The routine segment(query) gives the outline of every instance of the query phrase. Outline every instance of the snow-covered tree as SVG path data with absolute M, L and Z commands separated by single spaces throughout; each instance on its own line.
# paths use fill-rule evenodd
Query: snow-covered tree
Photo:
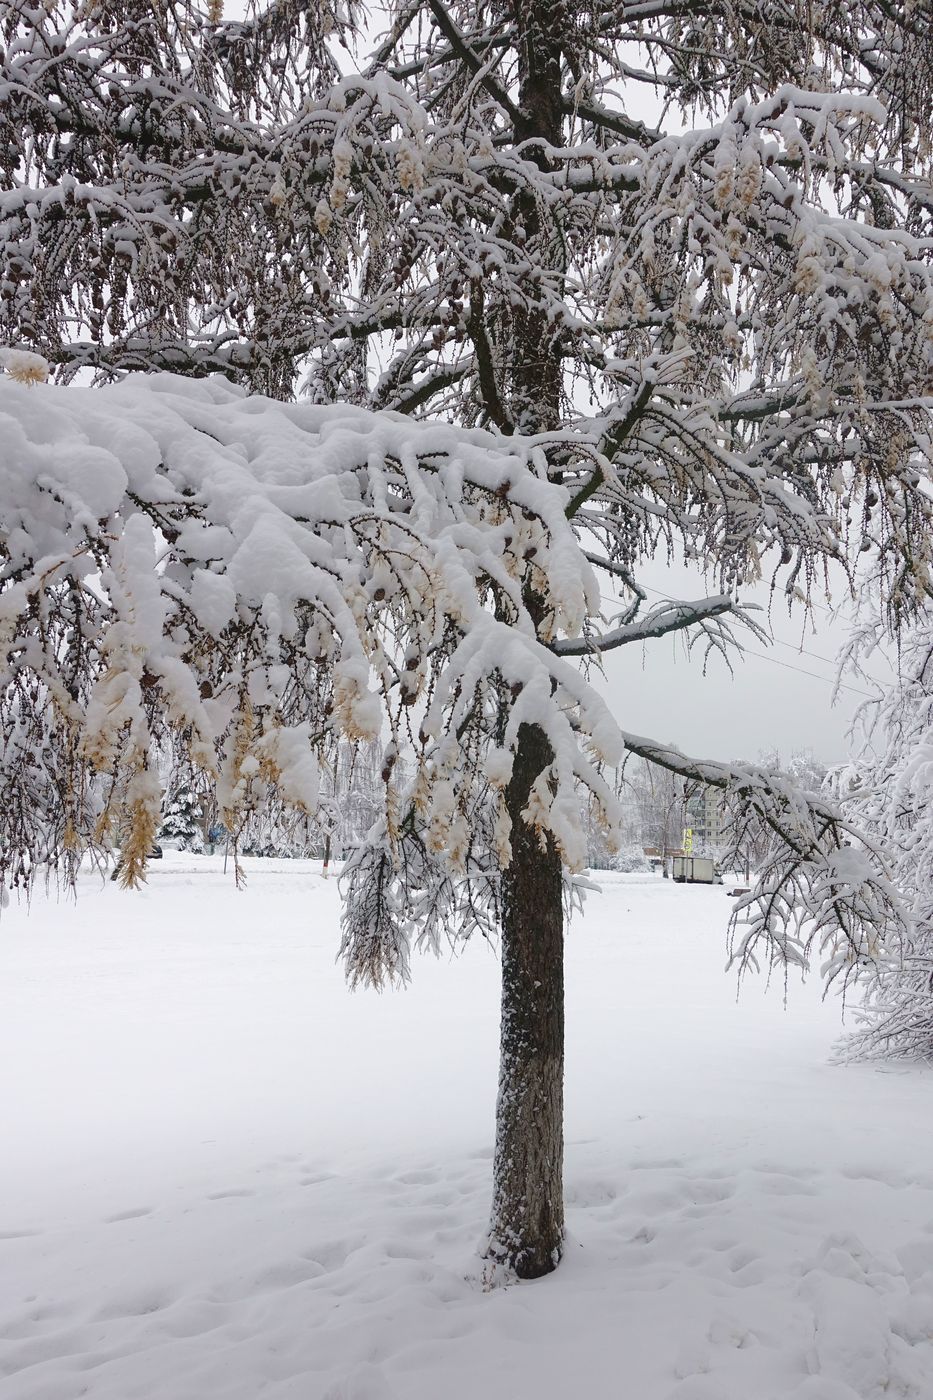
M 385 744 L 378 739 L 349 741 L 341 738 L 330 752 L 321 753 L 321 794 L 319 806 L 313 818 L 284 802 L 275 784 L 267 784 L 261 793 L 257 790 L 257 800 L 237 843 L 246 854 L 292 857 L 323 857 L 326 868 L 331 858 L 339 860 L 364 842 L 369 831 L 385 812 L 385 787 L 382 777 Z M 404 760 L 396 759 L 397 781 L 404 773 Z
M 166 727 L 215 781 L 234 838 L 272 783 L 309 815 L 321 808 L 317 755 L 343 737 L 383 742 L 384 818 L 347 871 L 344 949 L 353 980 L 406 976 L 410 946 L 500 929 L 503 971 L 502 1065 L 489 1256 L 528 1277 L 554 1267 L 562 1241 L 562 874 L 583 864 L 580 786 L 614 828 L 619 807 L 600 770 L 630 752 L 684 780 L 721 787 L 740 827 L 766 826 L 777 838 L 743 912 L 737 956 L 802 959 L 816 937 L 833 972 L 856 966 L 894 906 L 835 807 L 755 768 L 692 762 L 673 748 L 621 733 L 580 672 L 611 648 L 680 631 L 726 652 L 744 622 L 734 590 L 764 574 L 797 601 L 860 552 L 876 557 L 890 615 L 906 615 L 930 587 L 929 425 L 933 307 L 928 149 L 933 46 L 926 7 L 660 0 L 609 6 L 542 0 L 415 0 L 390 7 L 391 30 L 367 63 L 337 65 L 337 36 L 305 32 L 304 7 L 280 3 L 233 24 L 198 12 L 156 3 L 141 23 L 110 7 L 6 10 L 2 287 L 9 339 L 47 352 L 66 377 L 83 366 L 210 369 L 284 397 L 300 379 L 313 403 L 277 409 L 218 383 L 131 382 L 95 392 L 8 385 L 2 622 L 17 724 L 48 713 L 68 783 L 28 774 L 49 803 L 47 828 L 80 847 L 123 810 L 136 836 L 125 876 L 140 875 L 159 798 L 148 747 Z M 713 595 L 648 607 L 638 568 L 664 552 L 699 561 Z M 82 799 L 86 764 L 112 775 L 112 791 L 95 814 Z M 35 826 L 0 844 L 8 869 L 38 836 Z M 616 612 L 603 609 L 597 579 L 620 594 Z M 406 745 L 416 756 L 411 780 L 396 775 Z
M 309 858 L 320 854 L 321 841 L 319 822 L 310 819 L 305 813 L 296 810 L 273 794 L 252 813 L 237 837 L 237 849 L 247 855 L 284 858 Z
M 607 833 L 599 810 L 590 803 L 586 804 L 582 813 L 587 846 L 586 864 L 592 869 L 627 870 L 650 870 L 650 864 L 645 856 L 641 816 L 627 782 L 623 785 L 617 784 L 616 794 L 619 800 L 620 818 L 618 829 L 611 833 Z
M 199 850 L 203 847 L 202 814 L 201 802 L 190 786 L 178 786 L 170 791 L 163 805 L 161 825 L 158 832 L 159 839 L 169 839 L 178 843 L 182 849 Z
M 161 368 L 196 374 L 219 369 L 264 392 L 289 396 L 297 357 L 315 342 L 327 307 L 327 262 L 313 214 L 331 170 L 334 123 L 326 97 L 339 75 L 331 50 L 352 21 L 352 5 L 275 0 L 237 21 L 223 21 L 221 1 L 159 0 L 140 6 L 109 0 L 77 5 L 69 0 L 8 0 L 0 9 L 0 259 L 0 336 L 40 348 L 66 379 L 87 367 L 106 378 L 126 369 Z
M 625 775 L 627 786 L 637 804 L 645 843 L 658 853 L 664 876 L 670 875 L 670 853 L 681 848 L 685 823 L 686 783 L 679 773 L 657 767 L 637 757 L 626 764 Z
M 345 742 L 339 745 L 334 764 L 334 842 L 338 858 L 362 844 L 373 826 L 384 815 L 383 744 L 375 741 L 353 744 Z M 395 758 L 396 780 L 403 778 L 405 758 L 401 754 Z
M 860 707 L 855 726 L 862 743 L 854 760 L 832 771 L 831 781 L 840 799 L 883 852 L 910 914 L 907 931 L 897 946 L 884 950 L 865 972 L 865 998 L 856 1012 L 858 1027 L 844 1042 L 844 1053 L 856 1057 L 901 1057 L 928 1060 L 933 1056 L 933 776 L 933 630 L 929 613 L 901 642 L 896 680 Z M 859 627 L 850 661 L 860 667 L 874 654 L 883 636 L 878 626 Z
M 809 748 L 797 748 L 784 755 L 776 746 L 759 752 L 759 762 L 763 766 L 790 779 L 805 791 L 820 792 L 828 773 L 827 765 Z

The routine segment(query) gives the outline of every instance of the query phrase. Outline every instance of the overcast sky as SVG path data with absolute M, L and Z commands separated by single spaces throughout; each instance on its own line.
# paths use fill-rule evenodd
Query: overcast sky
M 799 607 L 789 618 L 783 596 L 775 598 L 769 619 L 767 611 L 756 616 L 773 630 L 775 643 L 768 647 L 749 637 L 747 656 L 734 658 L 732 676 L 720 656 L 711 656 L 705 678 L 700 649 L 687 658 L 683 639 L 675 634 L 646 644 L 627 646 L 606 657 L 606 685 L 601 685 L 622 728 L 675 744 L 695 757 L 756 759 L 761 751 L 776 748 L 785 756 L 795 749 L 808 748 L 827 764 L 842 761 L 848 752 L 847 734 L 854 712 L 864 696 L 863 683 L 849 676 L 847 683 L 858 690 L 846 689 L 832 705 L 835 658 L 848 633 L 845 620 L 833 617 L 822 598 L 810 624 Z M 698 598 L 712 591 L 687 570 L 656 563 L 639 575 L 640 581 L 659 591 L 649 594 L 650 602 L 659 601 L 658 592 L 679 598 Z M 745 591 L 743 598 L 768 606 L 767 588 Z M 885 679 L 879 664 L 873 673 Z

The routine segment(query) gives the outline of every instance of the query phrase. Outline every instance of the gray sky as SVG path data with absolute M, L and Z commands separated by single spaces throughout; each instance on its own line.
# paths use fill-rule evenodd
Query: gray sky
M 775 643 L 768 647 L 748 636 L 748 655 L 734 658 L 732 676 L 720 656 L 711 656 L 705 678 L 701 649 L 687 658 L 683 639 L 675 634 L 646 644 L 624 647 L 606 657 L 606 684 L 591 676 L 609 700 L 618 721 L 625 729 L 673 743 L 696 757 L 755 759 L 762 750 L 777 748 L 783 756 L 798 748 L 809 748 L 827 764 L 843 760 L 848 752 L 847 731 L 863 695 L 847 688 L 832 705 L 836 654 L 846 638 L 846 621 L 832 616 L 822 598 L 808 623 L 800 606 L 789 618 L 783 597 L 775 597 L 770 618 L 766 611 L 756 616 L 773 630 Z M 699 598 L 712 591 L 691 571 L 658 563 L 639 573 L 640 582 L 653 589 L 648 600 L 659 601 L 658 593 L 679 598 Z M 768 590 L 745 590 L 742 599 L 768 605 Z M 848 676 L 847 684 L 863 692 L 863 682 Z M 879 664 L 873 674 L 885 679 Z

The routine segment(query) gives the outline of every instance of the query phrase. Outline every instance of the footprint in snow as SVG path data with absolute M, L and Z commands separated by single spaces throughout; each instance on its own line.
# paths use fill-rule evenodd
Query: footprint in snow
M 329 1270 L 317 1259 L 300 1257 L 295 1259 L 287 1259 L 269 1266 L 256 1275 L 255 1282 L 259 1290 L 274 1290 L 291 1288 L 308 1282 L 325 1274 Z
M 367 1364 L 356 1368 L 346 1377 L 338 1381 L 327 1390 L 321 1400 L 397 1400 L 398 1393 L 391 1387 L 381 1367 Z
M 361 1246 L 362 1241 L 335 1240 L 312 1244 L 300 1253 L 298 1257 L 320 1267 L 323 1272 L 330 1273 L 339 1270 L 346 1262 L 351 1253 Z
M 761 1257 L 753 1250 L 744 1246 L 740 1246 L 731 1253 L 728 1258 L 728 1269 L 734 1274 L 744 1269 L 749 1265 L 757 1261 Z
M 750 1171 L 767 1176 L 771 1175 L 790 1178 L 797 1180 L 808 1180 L 821 1175 L 821 1169 L 804 1165 L 788 1164 L 773 1161 L 765 1160 L 750 1165 Z
M 675 1357 L 674 1364 L 674 1372 L 678 1379 L 683 1380 L 695 1376 L 709 1373 L 712 1363 L 709 1348 L 704 1342 L 695 1340 L 682 1343 Z
M 298 1184 L 303 1187 L 307 1187 L 320 1184 L 335 1179 L 335 1174 L 328 1172 L 321 1172 L 314 1174 L 306 1175 L 299 1178 Z
M 890 1318 L 891 1331 L 913 1347 L 933 1343 L 933 1297 L 925 1293 L 910 1295 L 897 1303 Z
M 59 1304 L 39 1304 L 33 1296 L 23 1301 L 30 1302 L 34 1305 L 16 1314 L 0 1319 L 0 1336 L 11 1341 L 25 1340 L 58 1327 L 62 1321 L 71 1315 L 72 1310 Z
M 711 1378 L 704 1375 L 692 1375 L 682 1381 L 669 1392 L 664 1400 L 727 1400 L 727 1392 L 723 1390 L 722 1386 Z
M 167 1292 L 150 1289 L 114 1297 L 97 1312 L 96 1320 L 107 1321 L 141 1317 L 159 1312 L 170 1306 L 174 1300 Z
M 773 1196 L 814 1196 L 819 1194 L 819 1188 L 811 1183 L 803 1174 L 786 1171 L 756 1169 L 757 1180 L 754 1184 L 756 1189 Z
M 850 1167 L 842 1167 L 840 1174 L 846 1179 L 854 1182 L 863 1181 L 870 1181 L 896 1189 L 903 1189 L 915 1184 L 913 1180 L 894 1169 L 870 1164 L 863 1164 Z
M 860 1400 L 854 1391 L 845 1383 L 835 1379 L 818 1376 L 811 1376 L 780 1397 L 780 1400 Z
M 152 1208 L 147 1206 L 128 1209 L 111 1215 L 104 1218 L 104 1223 L 116 1223 L 143 1218 L 152 1214 Z
M 158 1322 L 158 1330 L 165 1335 L 181 1340 L 203 1336 L 229 1323 L 230 1317 L 230 1307 L 208 1298 L 187 1298 L 164 1310 Z
M 731 1347 L 737 1349 L 745 1349 L 755 1344 L 757 1340 L 756 1335 L 735 1319 L 729 1316 L 719 1315 L 711 1320 L 707 1333 L 707 1338 L 710 1343 L 717 1346 Z

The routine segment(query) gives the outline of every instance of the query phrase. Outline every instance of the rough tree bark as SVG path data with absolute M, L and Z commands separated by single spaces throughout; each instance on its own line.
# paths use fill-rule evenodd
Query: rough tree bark
M 543 840 L 522 818 L 532 783 L 553 758 L 545 733 L 537 726 L 521 725 L 506 802 L 512 825 L 512 858 L 503 878 L 501 1035 L 492 1214 L 488 1255 L 520 1278 L 535 1278 L 554 1270 L 561 1256 L 564 1226 L 563 1183 L 564 998 L 562 864 L 552 839 Z M 515 140 L 525 144 L 525 157 L 546 165 L 546 146 L 560 146 L 562 133 L 560 37 L 565 18 L 561 0 L 516 0 L 514 18 L 519 40 L 519 118 L 515 125 Z M 525 432 L 551 430 L 560 419 L 562 368 L 558 334 L 543 312 L 533 307 L 517 312 L 506 336 L 505 394 L 512 422 Z M 519 199 L 515 213 L 531 246 L 552 236 L 531 199 Z M 526 600 L 533 615 L 541 612 L 530 588 Z
M 542 845 L 538 835 L 521 817 L 533 781 L 552 756 L 546 739 L 540 728 L 522 725 L 511 780 L 505 794 L 512 825 L 512 861 L 504 874 L 502 934 L 502 991 L 500 1065 L 494 1168 L 494 1189 L 489 1256 L 521 1278 L 535 1278 L 552 1270 L 560 1259 L 563 1235 L 563 1110 L 564 1010 L 562 881 L 561 861 L 550 838 Z

